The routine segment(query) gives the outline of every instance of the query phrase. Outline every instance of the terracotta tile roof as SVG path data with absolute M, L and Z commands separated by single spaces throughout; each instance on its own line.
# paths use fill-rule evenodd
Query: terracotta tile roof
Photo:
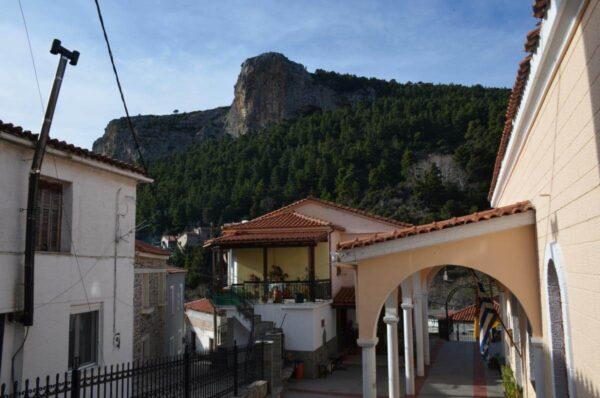
M 186 302 L 184 306 L 185 310 L 191 310 L 199 312 L 207 313 L 212 314 L 215 312 L 215 308 L 211 301 L 207 298 L 202 299 L 196 300 L 187 303 Z
M 167 273 L 171 274 L 182 273 L 187 273 L 187 270 L 183 268 L 175 267 L 170 267 L 166 269 Z
M 136 240 L 135 243 L 135 251 L 151 254 L 158 255 L 166 256 L 170 256 L 170 252 L 161 248 L 142 241 L 140 240 Z
M 257 233 L 242 231 L 225 235 L 205 241 L 204 247 L 215 245 L 223 245 L 227 246 L 244 245 L 277 244 L 310 244 L 327 240 L 327 232 L 319 231 L 291 232 L 285 232 L 281 231 L 273 232 Z
M 534 17 L 539 18 L 541 19 L 546 17 L 547 12 L 550 5 L 550 0 L 535 0 L 533 6 L 532 5 L 533 13 Z
M 55 149 L 100 162 L 122 169 L 146 176 L 146 172 L 141 167 L 112 158 L 104 155 L 98 154 L 86 149 L 72 145 L 66 142 L 51 138 L 48 141 L 48 146 Z M 28 140 L 33 143 L 37 142 L 38 135 L 26 130 L 19 126 L 16 126 L 10 123 L 5 123 L 0 120 L 0 131 L 22 139 Z
M 488 199 L 491 200 L 498 178 L 507 147 L 513 131 L 513 127 L 514 120 L 518 112 L 529 77 L 531 67 L 530 64 L 532 58 L 532 54 L 536 53 L 540 41 L 541 21 L 537 23 L 536 28 L 527 33 L 525 45 L 525 50 L 528 54 L 519 64 L 517 74 L 508 103 L 505 119 L 505 123 L 501 138 L 488 193 Z M 533 13 L 536 18 L 545 18 L 550 4 L 550 0 L 535 0 L 533 7 Z
M 385 233 L 381 233 L 344 242 L 340 242 L 337 247 L 338 250 L 345 250 L 372 245 L 378 243 L 404 238 L 415 235 L 423 234 L 440 230 L 487 220 L 509 215 L 526 212 L 533 209 L 532 205 L 528 200 L 511 205 L 474 213 L 468 215 L 430 223 L 397 230 Z
M 462 309 L 449 314 L 449 318 L 456 322 L 473 322 L 478 318 L 479 314 L 479 309 L 477 305 L 473 304 Z M 494 300 L 494 308 L 497 313 L 501 312 L 498 302 Z
M 223 227 L 224 231 L 233 229 L 238 230 L 263 229 L 290 228 L 300 228 L 323 227 L 333 227 L 332 223 L 311 217 L 292 211 L 274 214 L 267 217 L 259 217 L 247 222 L 242 223 L 230 224 Z
M 342 287 L 335 296 L 333 300 L 332 306 L 337 307 L 355 307 L 355 287 Z
M 390 218 L 377 215 L 358 209 L 343 205 L 333 202 L 313 197 L 308 197 L 303 199 L 302 199 L 285 206 L 254 219 L 255 220 L 266 218 L 278 213 L 290 211 L 291 210 L 302 205 L 312 202 L 332 208 L 352 213 L 363 217 L 372 219 L 395 226 L 411 226 L 412 224 L 400 221 Z
M 536 28 L 528 32 L 527 35 L 526 41 L 524 46 L 524 50 L 529 53 L 535 53 L 537 50 L 539 43 L 540 37 L 541 25 L 542 24 L 538 23 Z

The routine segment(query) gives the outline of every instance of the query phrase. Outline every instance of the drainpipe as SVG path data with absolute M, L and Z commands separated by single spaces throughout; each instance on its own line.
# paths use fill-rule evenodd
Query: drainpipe
M 79 57 L 79 51 L 70 51 L 61 46 L 61 42 L 55 38 L 50 51 L 51 54 L 60 54 L 60 59 L 45 114 L 44 120 L 39 137 L 37 141 L 29 176 L 26 230 L 24 267 L 24 308 L 19 321 L 25 326 L 33 326 L 34 304 L 34 280 L 37 214 L 37 201 L 42 163 L 49 136 L 50 129 L 66 67 L 67 61 L 72 65 L 76 65 Z

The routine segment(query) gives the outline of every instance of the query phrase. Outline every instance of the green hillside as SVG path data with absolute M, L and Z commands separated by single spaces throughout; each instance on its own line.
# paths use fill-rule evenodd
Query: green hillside
M 445 85 L 386 82 L 324 72 L 318 72 L 326 84 L 351 89 L 355 86 L 367 89 L 372 86 L 378 97 L 374 101 L 344 106 L 332 111 L 308 110 L 303 117 L 236 138 L 229 137 L 213 138 L 191 147 L 186 151 L 152 163 L 149 174 L 155 179 L 155 196 L 149 186 L 140 187 L 138 201 L 138 222 L 151 221 L 151 227 L 144 229 L 143 234 L 155 236 L 166 231 L 178 231 L 190 224 L 216 225 L 256 216 L 308 195 L 319 197 L 410 222 L 423 222 L 470 212 L 487 207 L 486 195 L 502 127 L 509 90 L 476 86 Z M 435 163 L 426 161 L 432 154 L 441 155 L 452 164 L 441 171 Z

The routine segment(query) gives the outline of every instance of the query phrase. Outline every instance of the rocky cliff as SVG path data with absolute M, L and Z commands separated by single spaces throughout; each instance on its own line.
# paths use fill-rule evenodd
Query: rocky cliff
M 181 151 L 206 138 L 229 134 L 236 137 L 258 129 L 312 112 L 330 110 L 343 105 L 374 99 L 379 91 L 387 82 L 377 80 L 352 77 L 348 81 L 344 76 L 330 72 L 318 71 L 310 74 L 303 65 L 289 60 L 283 54 L 270 52 L 246 60 L 242 65 L 234 91 L 234 100 L 230 107 L 222 107 L 210 110 L 160 116 L 148 115 L 134 117 L 133 120 L 144 155 L 148 160 L 166 156 L 176 151 Z M 135 160 L 137 156 L 133 141 L 127 127 L 126 120 L 122 118 L 108 122 L 104 135 L 95 141 L 93 145 L 93 151 L 128 161 Z M 351 86 L 344 83 L 351 80 Z

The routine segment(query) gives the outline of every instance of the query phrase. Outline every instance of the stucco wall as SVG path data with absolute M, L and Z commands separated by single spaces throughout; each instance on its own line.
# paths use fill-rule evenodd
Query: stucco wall
M 325 332 L 327 341 L 336 336 L 335 311 L 331 306 L 329 301 L 324 303 L 282 304 L 257 304 L 254 306 L 255 314 L 261 315 L 262 320 L 274 322 L 276 327 L 282 326 L 285 337 L 285 348 L 288 350 L 301 351 L 313 351 L 319 348 L 322 344 L 323 332 Z
M 540 281 L 545 281 L 544 273 L 550 245 L 554 243 L 551 251 L 558 268 L 566 291 L 563 301 L 568 308 L 568 318 L 565 327 L 571 350 L 573 376 L 579 395 L 589 394 L 587 385 L 594 385 L 596 391 L 600 390 L 600 298 L 598 262 L 600 255 L 600 168 L 599 155 L 600 121 L 600 4 L 591 0 L 562 59 L 545 95 L 536 108 L 537 113 L 529 131 L 525 142 L 506 184 L 498 193 L 498 205 L 505 205 L 524 200 L 531 200 L 536 207 Z M 541 285 L 544 330 L 548 330 L 548 299 L 546 295 L 546 285 Z M 546 332 L 545 345 L 551 346 Z
M 30 327 L 21 358 L 17 358 L 16 375 L 33 378 L 67 370 L 69 315 L 75 306 L 89 303 L 100 308 L 100 339 L 99 360 L 101 364 L 108 364 L 132 361 L 133 301 L 133 275 L 134 239 L 130 232 L 135 224 L 136 181 L 78 163 L 48 153 L 43 162 L 42 176 L 54 178 L 66 183 L 73 199 L 65 201 L 63 215 L 63 237 L 68 244 L 63 253 L 36 253 L 34 326 Z M 3 232 L 0 237 L 0 312 L 7 313 L 22 309 L 22 274 L 26 212 L 19 210 L 26 207 L 27 185 L 32 150 L 0 140 L 0 224 Z M 5 343 L 3 351 L 1 382 L 9 381 L 10 376 L 10 357 L 21 343 L 24 332 L 20 324 L 7 321 Z M 120 349 L 113 348 L 113 285 L 114 249 L 117 193 L 119 189 L 119 230 L 125 239 L 119 242 L 117 250 L 117 283 L 116 330 L 120 335 Z
M 184 328 L 184 306 L 185 298 L 181 296 L 181 287 L 183 287 L 183 291 L 185 295 L 185 273 L 168 273 L 166 278 L 167 302 L 165 314 L 165 352 L 170 353 L 169 341 L 173 337 L 174 345 L 174 354 L 179 354 L 183 352 L 183 338 L 185 337 Z M 172 314 L 171 307 L 171 302 L 174 298 L 175 302 L 175 312 Z M 174 286 L 174 297 L 171 297 L 170 292 L 170 287 Z

